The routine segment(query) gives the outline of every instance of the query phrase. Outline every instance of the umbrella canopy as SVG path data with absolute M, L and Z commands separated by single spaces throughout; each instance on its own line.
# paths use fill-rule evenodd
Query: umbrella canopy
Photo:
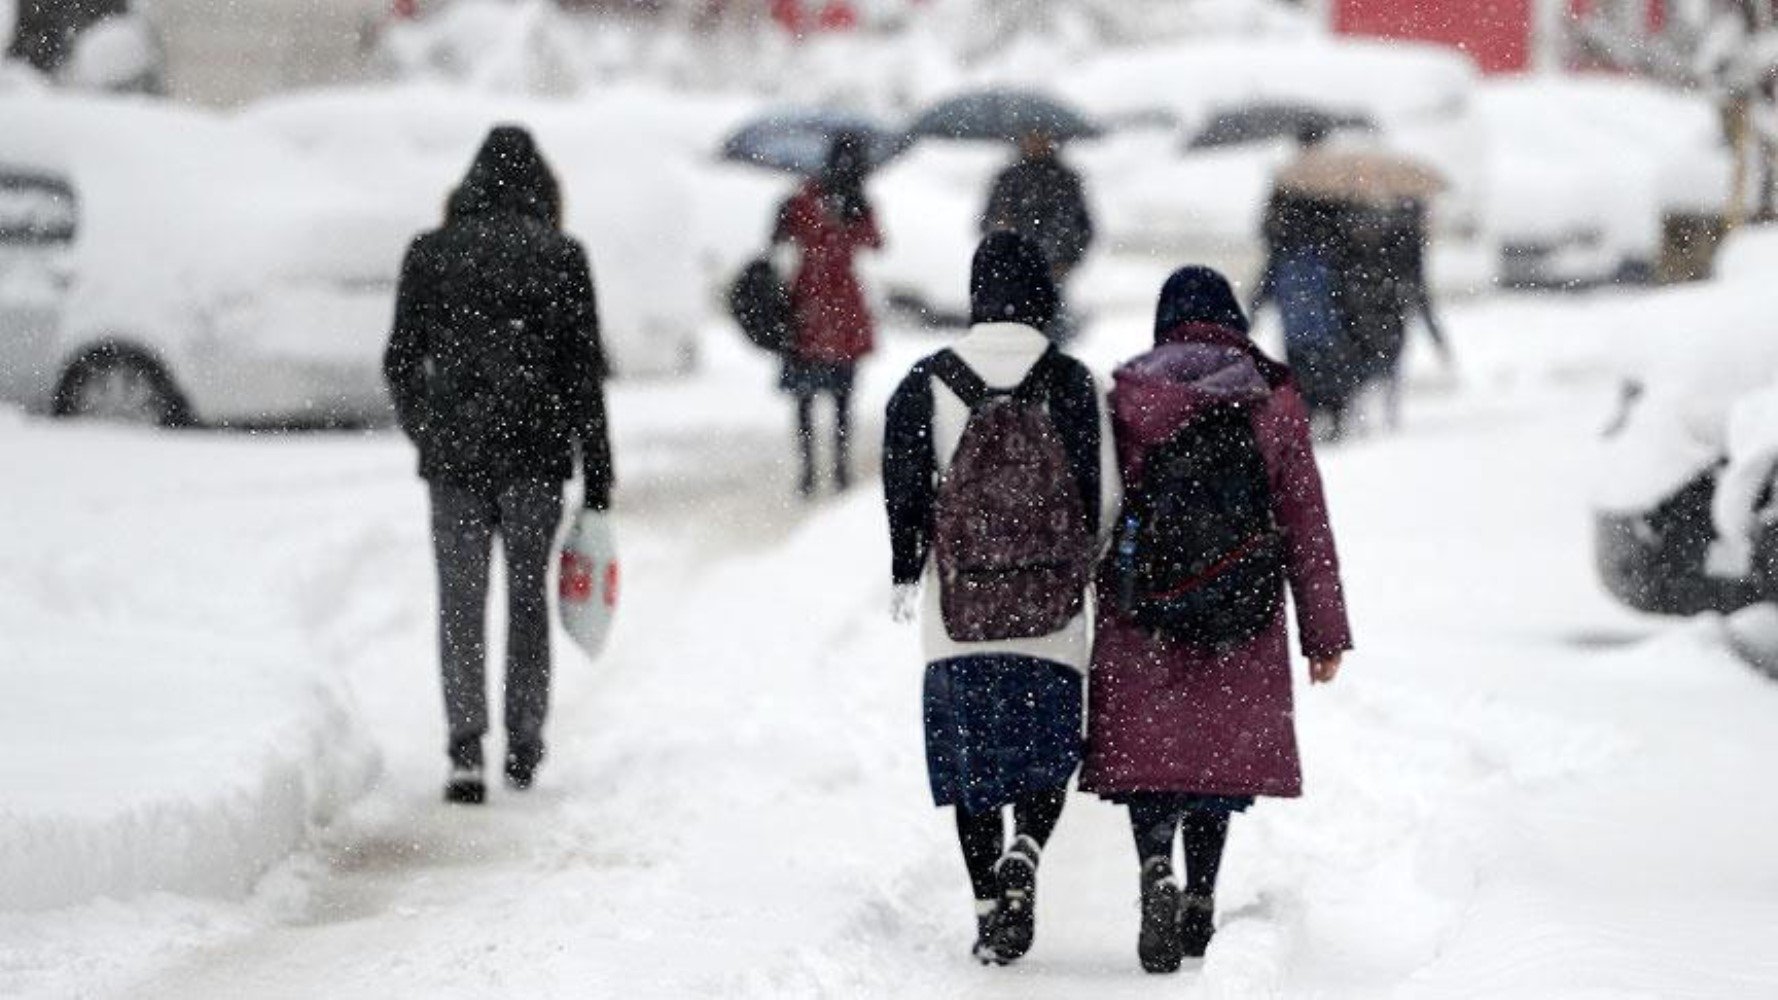
M 860 132 L 868 137 L 873 166 L 880 165 L 906 149 L 909 137 L 889 131 L 864 115 L 826 109 L 797 109 L 777 112 L 744 125 L 725 140 L 721 149 L 722 159 L 808 176 L 819 174 L 823 168 L 834 136 L 845 131 Z
M 1264 102 L 1218 111 L 1204 128 L 1189 141 L 1188 149 L 1218 148 L 1279 139 L 1294 139 L 1311 126 L 1323 134 L 1346 130 L 1377 131 L 1375 122 L 1363 114 L 1338 112 L 1305 104 Z
M 1277 186 L 1281 191 L 1304 196 L 1384 206 L 1407 200 L 1425 201 L 1446 189 L 1447 183 L 1437 170 L 1409 157 L 1379 151 L 1317 148 L 1306 153 L 1284 169 L 1277 178 Z
M 1016 142 L 1033 133 L 1043 133 L 1058 141 L 1099 137 L 1103 130 L 1079 112 L 1043 95 L 1031 92 L 1004 90 L 985 90 L 962 94 L 937 104 L 921 114 L 909 130 L 910 136 L 946 139 Z

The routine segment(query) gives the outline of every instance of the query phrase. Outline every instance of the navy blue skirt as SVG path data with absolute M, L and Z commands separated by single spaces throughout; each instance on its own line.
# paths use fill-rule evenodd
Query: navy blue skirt
M 811 396 L 822 394 L 841 396 L 850 394 L 854 383 L 855 365 L 818 362 L 800 359 L 788 354 L 784 359 L 779 381 L 780 390 L 792 396 Z
M 1082 759 L 1083 678 L 1077 671 L 1050 661 L 1011 655 L 959 657 L 927 665 L 924 686 L 924 717 L 928 771 L 934 802 L 940 806 L 954 805 L 972 813 L 984 812 L 1029 796 L 1066 786 Z

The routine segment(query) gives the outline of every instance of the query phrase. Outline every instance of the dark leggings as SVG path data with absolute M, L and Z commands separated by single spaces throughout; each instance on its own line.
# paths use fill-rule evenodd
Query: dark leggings
M 968 813 L 960 806 L 955 809 L 958 834 L 975 897 L 979 900 L 990 900 L 999 896 L 994 867 L 1006 849 L 1003 810 L 999 807 L 980 813 Z M 1013 803 L 1015 835 L 1030 836 L 1042 849 L 1054 830 L 1065 804 L 1067 789 L 1063 787 L 1024 798 Z
M 815 402 L 819 393 L 806 393 L 797 396 L 797 434 L 802 458 L 802 481 L 806 488 L 812 486 L 816 477 L 814 412 Z M 833 397 L 835 410 L 834 463 L 836 481 L 843 486 L 849 482 L 850 394 L 850 390 L 827 393 Z
M 1175 830 L 1179 832 L 1183 845 L 1187 893 L 1204 897 L 1213 896 L 1229 828 L 1230 813 L 1220 810 L 1187 809 L 1176 796 L 1156 795 L 1137 798 L 1129 803 L 1131 824 L 1140 860 L 1145 867 L 1154 858 L 1164 859 L 1171 865 Z

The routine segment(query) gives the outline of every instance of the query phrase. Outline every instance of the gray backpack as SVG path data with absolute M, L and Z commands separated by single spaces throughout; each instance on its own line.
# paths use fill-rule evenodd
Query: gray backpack
M 933 358 L 932 371 L 970 409 L 970 416 L 950 467 L 939 486 L 934 517 L 934 543 L 943 619 L 950 639 L 961 642 L 997 641 L 1050 635 L 1080 614 L 1095 558 L 1086 504 L 1049 406 L 1058 356 L 1052 347 L 1016 388 L 994 391 L 951 350 Z

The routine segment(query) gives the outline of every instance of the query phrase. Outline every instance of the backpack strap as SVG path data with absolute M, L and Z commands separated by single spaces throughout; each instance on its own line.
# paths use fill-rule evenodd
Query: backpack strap
M 1019 402 L 1029 406 L 1045 402 L 1057 388 L 1061 355 L 1058 349 L 1051 343 L 1033 364 L 1021 382 L 1011 390 L 1011 395 Z
M 946 349 L 932 356 L 930 363 L 931 374 L 942 382 L 973 412 L 990 398 L 1007 394 L 990 389 L 981 377 L 954 350 Z

